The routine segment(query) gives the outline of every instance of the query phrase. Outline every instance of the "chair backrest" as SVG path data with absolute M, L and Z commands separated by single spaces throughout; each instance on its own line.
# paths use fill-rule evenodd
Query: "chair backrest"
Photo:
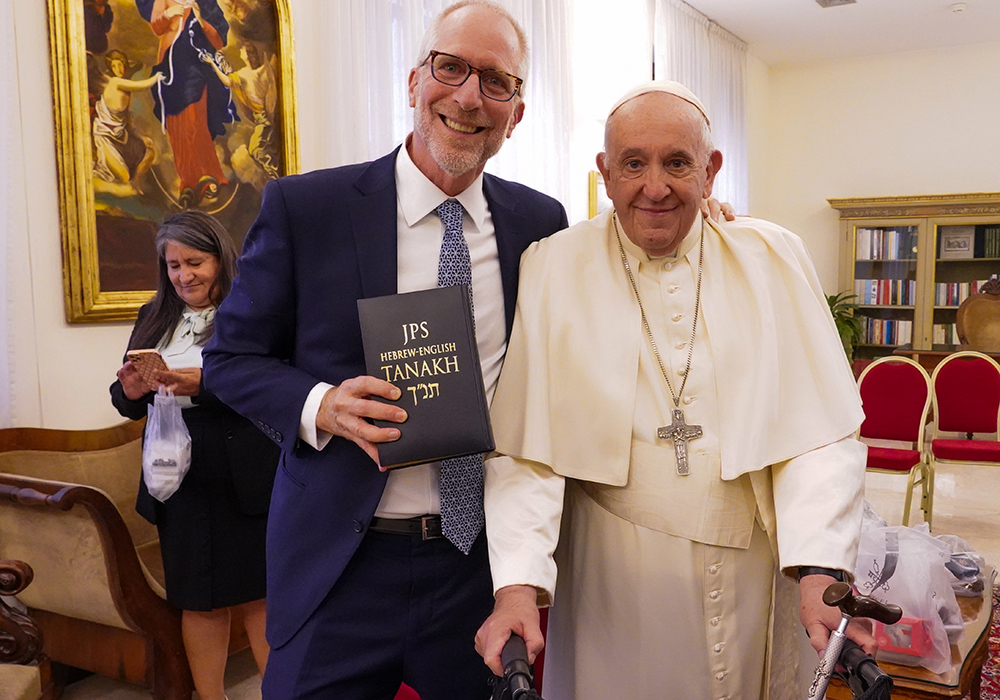
M 156 528 L 137 514 L 135 506 L 141 471 L 142 433 L 145 421 L 130 421 L 110 428 L 82 431 L 29 428 L 12 428 L 0 430 L 0 473 L 8 473 L 39 479 L 65 482 L 89 486 L 104 492 L 118 509 L 137 547 L 144 547 L 159 540 Z
M 864 368 L 858 380 L 865 416 L 859 432 L 860 437 L 865 438 L 914 442 L 921 450 L 924 428 L 931 403 L 931 382 L 926 370 L 912 359 L 899 356 L 888 356 L 879 359 Z
M 996 433 L 1000 424 L 1000 365 L 987 355 L 974 351 L 962 351 L 949 355 L 936 366 L 932 376 L 934 412 L 938 433 Z
M 35 583 L 20 594 L 19 599 L 29 607 L 122 629 L 135 629 L 125 610 L 123 599 L 135 591 L 121 591 L 122 584 L 138 587 L 144 582 L 151 595 L 161 593 L 150 588 L 151 578 L 141 565 L 122 517 L 106 494 L 91 487 L 0 473 L 0 557 L 31 561 L 36 575 Z
M 959 341 L 970 350 L 985 352 L 1000 352 L 1000 280 L 989 280 L 979 293 L 972 294 L 961 303 L 957 311 L 956 324 Z

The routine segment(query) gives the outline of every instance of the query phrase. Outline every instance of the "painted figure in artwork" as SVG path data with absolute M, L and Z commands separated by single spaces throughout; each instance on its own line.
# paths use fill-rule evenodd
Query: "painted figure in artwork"
M 131 122 L 132 93 L 151 88 L 163 79 L 163 74 L 158 72 L 143 80 L 132 80 L 131 76 L 141 65 L 130 62 L 125 52 L 113 49 L 104 56 L 109 74 L 100 98 L 96 102 L 92 130 L 94 146 L 94 184 L 97 191 L 124 198 L 142 193 L 141 181 L 153 161 L 155 153 L 151 139 L 139 135 L 133 128 Z
M 202 205 L 218 199 L 220 188 L 228 183 L 216 152 L 214 138 L 225 134 L 225 124 L 239 120 L 230 93 L 214 71 L 202 61 L 201 56 L 213 56 L 226 45 L 229 25 L 216 0 L 136 0 L 136 8 L 159 38 L 158 64 L 153 68 L 166 76 L 153 91 L 154 113 L 167 133 L 180 181 L 178 203 L 183 208 Z
M 244 63 L 242 68 L 227 74 L 209 56 L 203 55 L 201 59 L 214 69 L 220 81 L 231 90 L 237 103 L 255 126 L 247 146 L 241 146 L 232 156 L 233 166 L 240 174 L 241 178 L 254 182 L 261 180 L 257 189 L 262 189 L 267 179 L 273 179 L 279 176 L 275 161 L 274 136 L 274 116 L 277 99 L 277 87 L 274 68 L 259 47 L 250 43 L 243 43 L 240 48 L 240 56 Z M 241 159 L 246 160 L 247 155 L 265 177 L 255 177 L 253 173 L 244 173 L 239 165 Z

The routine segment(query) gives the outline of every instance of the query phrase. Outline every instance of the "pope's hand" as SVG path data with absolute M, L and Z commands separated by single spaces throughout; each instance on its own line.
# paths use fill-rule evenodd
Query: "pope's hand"
M 389 442 L 399 439 L 400 431 L 396 428 L 380 428 L 370 423 L 365 419 L 373 419 L 401 423 L 407 419 L 406 411 L 399 407 L 371 399 L 375 396 L 396 401 L 401 395 L 401 391 L 389 382 L 370 376 L 360 376 L 345 381 L 327 391 L 322 400 L 316 419 L 317 429 L 348 439 L 360 446 L 382 470 L 376 443 Z
M 814 574 L 802 578 L 799 582 L 800 610 L 800 620 L 808 635 L 811 645 L 822 658 L 828 643 L 831 631 L 838 628 L 842 616 L 839 608 L 826 605 L 821 598 L 828 585 L 838 582 L 832 577 L 820 574 Z M 871 632 L 868 620 L 853 617 L 846 630 L 847 637 L 861 646 L 866 653 L 873 656 L 879 647 Z
M 476 651 L 483 656 L 485 662 L 495 675 L 503 676 L 503 669 L 500 656 L 504 646 L 512 634 L 517 634 L 523 638 L 528 652 L 528 661 L 532 664 L 544 646 L 544 639 L 541 632 L 536 590 L 533 586 L 516 585 L 504 587 L 497 591 L 494 611 L 477 632 L 475 640 Z

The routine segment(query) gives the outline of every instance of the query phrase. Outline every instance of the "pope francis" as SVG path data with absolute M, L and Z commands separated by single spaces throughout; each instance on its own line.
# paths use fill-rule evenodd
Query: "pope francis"
M 486 463 L 486 518 L 496 605 L 476 637 L 477 648 L 494 671 L 500 672 L 499 652 L 512 631 L 525 637 L 531 658 L 543 647 L 536 605 L 551 605 L 543 691 L 547 700 L 698 698 L 754 700 L 762 695 L 775 571 L 799 582 L 799 616 L 814 648 L 822 650 L 841 615 L 821 602 L 822 591 L 835 580 L 850 580 L 860 531 L 866 448 L 852 437 L 864 417 L 852 375 L 811 262 L 800 238 L 775 224 L 747 217 L 716 225 L 699 212 L 723 160 L 712 144 L 710 122 L 701 101 L 679 83 L 651 82 L 630 91 L 612 108 L 606 124 L 605 149 L 596 159 L 614 208 L 532 245 L 522 257 L 516 319 L 491 413 L 498 450 Z M 871 652 L 875 642 L 862 625 L 853 623 L 847 634 Z

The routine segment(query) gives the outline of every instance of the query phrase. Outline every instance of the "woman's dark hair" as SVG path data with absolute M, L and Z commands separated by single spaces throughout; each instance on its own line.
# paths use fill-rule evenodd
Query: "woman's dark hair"
M 149 308 L 135 328 L 128 349 L 148 348 L 155 347 L 168 332 L 172 332 L 180 319 L 186 304 L 177 294 L 169 278 L 165 257 L 167 243 L 172 242 L 215 256 L 219 264 L 218 275 L 209 295 L 214 305 L 218 305 L 228 294 L 236 274 L 237 249 L 230 235 L 216 218 L 196 210 L 178 212 L 166 218 L 160 226 L 154 240 L 158 261 L 158 282 L 156 294 L 148 304 Z M 198 340 L 203 343 L 212 333 L 214 328 L 211 323 Z

